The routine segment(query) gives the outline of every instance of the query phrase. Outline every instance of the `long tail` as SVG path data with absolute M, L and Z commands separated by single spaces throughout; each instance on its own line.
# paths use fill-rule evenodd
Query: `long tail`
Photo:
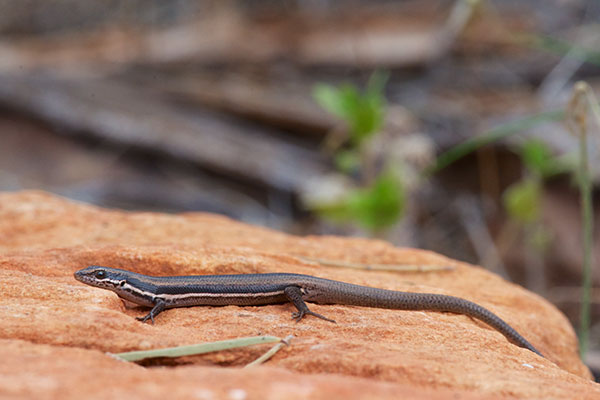
M 534 346 L 507 323 L 495 314 L 483 307 L 470 301 L 460 298 L 446 295 L 436 294 L 418 294 L 407 293 L 411 297 L 407 301 L 407 305 L 413 304 L 415 309 L 425 309 L 462 314 L 478 319 L 497 330 L 514 343 L 535 353 L 543 357 L 543 356 Z M 413 301 L 412 296 L 416 296 Z
M 425 293 L 417 293 L 394 291 L 337 282 L 334 289 L 328 287 L 328 295 L 325 302 L 380 308 L 410 310 L 450 312 L 467 315 L 482 321 L 500 332 L 512 342 L 537 354 L 544 357 L 538 350 L 505 321 L 487 309 L 473 302 L 460 298 L 448 295 Z M 318 293 L 314 293 L 313 301 L 322 302 Z

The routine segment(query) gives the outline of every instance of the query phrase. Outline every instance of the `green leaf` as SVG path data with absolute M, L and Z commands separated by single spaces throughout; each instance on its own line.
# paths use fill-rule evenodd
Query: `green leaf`
M 324 84 L 319 84 L 314 87 L 313 92 L 313 96 L 319 105 L 329 112 L 343 119 L 348 125 L 351 143 L 355 146 L 359 146 L 367 139 L 377 132 L 382 127 L 385 110 L 385 102 L 384 89 L 387 79 L 387 75 L 379 73 L 374 73 L 370 79 L 364 94 L 360 92 L 355 86 L 347 84 L 336 87 Z
M 347 200 L 348 213 L 362 226 L 375 231 L 389 227 L 394 224 L 399 220 L 403 213 L 406 199 L 404 190 L 398 179 L 393 175 L 388 173 L 380 176 L 370 188 L 358 190 L 350 194 Z
M 375 99 L 365 98 L 367 99 L 357 99 L 356 104 L 356 108 L 351 116 L 352 126 L 351 137 L 353 142 L 357 145 L 359 145 L 378 131 L 382 125 L 383 119 L 383 114 L 382 105 Z
M 547 146 L 542 142 L 538 140 L 531 140 L 524 144 L 521 149 L 521 157 L 526 166 L 531 170 L 542 175 L 545 168 L 551 158 L 550 152 Z
M 538 220 L 540 215 L 541 185 L 539 180 L 530 178 L 518 182 L 512 185 L 504 192 L 503 199 L 504 205 L 510 217 L 521 223 L 526 224 L 532 223 Z
M 558 158 L 554 157 L 547 145 L 539 140 L 530 140 L 523 145 L 520 150 L 521 159 L 528 169 L 542 177 L 546 178 L 561 172 L 565 172 L 570 170 L 569 166 Z
M 350 222 L 357 223 L 367 229 L 374 231 L 378 231 L 391 226 L 397 222 L 401 217 L 404 210 L 406 199 L 405 193 L 400 181 L 390 172 L 379 177 L 370 188 L 362 189 L 357 189 L 349 193 L 345 199 L 335 204 L 320 205 L 314 209 L 322 216 L 338 222 Z
M 346 201 L 343 201 L 338 203 L 332 204 L 320 204 L 314 205 L 313 210 L 317 212 L 321 216 L 330 220 L 334 221 L 338 223 L 345 223 L 354 221 L 353 217 L 348 209 Z
M 346 112 L 342 97 L 340 93 L 340 90 L 330 85 L 324 84 L 317 84 L 313 89 L 313 97 L 322 108 L 331 113 L 341 118 L 346 119 Z

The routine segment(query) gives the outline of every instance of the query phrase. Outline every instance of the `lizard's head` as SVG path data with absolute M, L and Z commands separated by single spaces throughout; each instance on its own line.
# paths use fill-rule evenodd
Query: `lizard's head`
M 113 290 L 126 284 L 126 271 L 113 268 L 98 266 L 90 266 L 74 273 L 74 277 L 79 281 L 92 286 Z

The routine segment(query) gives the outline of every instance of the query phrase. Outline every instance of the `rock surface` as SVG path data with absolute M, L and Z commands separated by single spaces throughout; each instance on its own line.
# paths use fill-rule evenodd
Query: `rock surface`
M 350 397 L 435 399 L 440 398 L 482 399 L 503 398 L 600 398 L 600 385 L 590 382 L 590 373 L 578 358 L 576 337 L 564 316 L 545 300 L 482 269 L 421 250 L 396 248 L 382 241 L 331 237 L 297 237 L 235 222 L 220 216 L 201 214 L 166 215 L 105 210 L 38 192 L 0 193 L 0 365 L 0 396 L 69 399 L 88 393 L 99 398 L 125 397 L 132 398 L 315 398 Z M 90 264 L 118 267 L 155 275 L 295 272 L 394 290 L 445 293 L 473 300 L 501 316 L 547 356 L 546 360 L 508 342 L 500 333 L 470 318 L 448 313 L 399 311 L 335 305 L 311 305 L 312 310 L 338 320 L 336 325 L 309 316 L 297 324 L 290 319 L 291 304 L 256 307 L 199 307 L 168 310 L 158 317 L 155 325 L 141 324 L 132 317 L 144 315 L 147 309 L 125 305 L 114 293 L 86 286 L 72 279 L 73 272 Z M 103 353 L 181 345 L 253 335 L 295 336 L 291 346 L 281 351 L 264 366 L 251 369 L 238 369 L 264 352 L 264 346 L 184 358 L 166 363 L 170 367 L 146 368 L 114 360 Z M 357 263 L 443 265 L 455 266 L 453 271 L 401 273 L 361 271 L 321 266 L 305 257 Z

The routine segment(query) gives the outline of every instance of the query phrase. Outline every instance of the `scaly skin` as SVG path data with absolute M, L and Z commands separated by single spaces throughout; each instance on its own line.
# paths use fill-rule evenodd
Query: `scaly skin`
M 449 312 L 467 315 L 482 321 L 497 330 L 514 343 L 541 356 L 543 355 L 513 328 L 495 314 L 480 305 L 461 298 L 440 294 L 401 292 L 357 285 L 305 275 L 284 273 L 190 276 L 153 277 L 113 268 L 92 266 L 75 272 L 75 278 L 86 284 L 114 291 L 120 297 L 140 305 L 153 307 L 149 314 L 139 319 L 143 321 L 152 320 L 162 311 L 169 308 L 208 305 L 260 305 L 292 302 L 299 311 L 292 316 L 299 321 L 306 315 L 312 315 L 333 322 L 334 321 L 309 310 L 305 301 L 323 304 L 339 304 L 390 309 Z

